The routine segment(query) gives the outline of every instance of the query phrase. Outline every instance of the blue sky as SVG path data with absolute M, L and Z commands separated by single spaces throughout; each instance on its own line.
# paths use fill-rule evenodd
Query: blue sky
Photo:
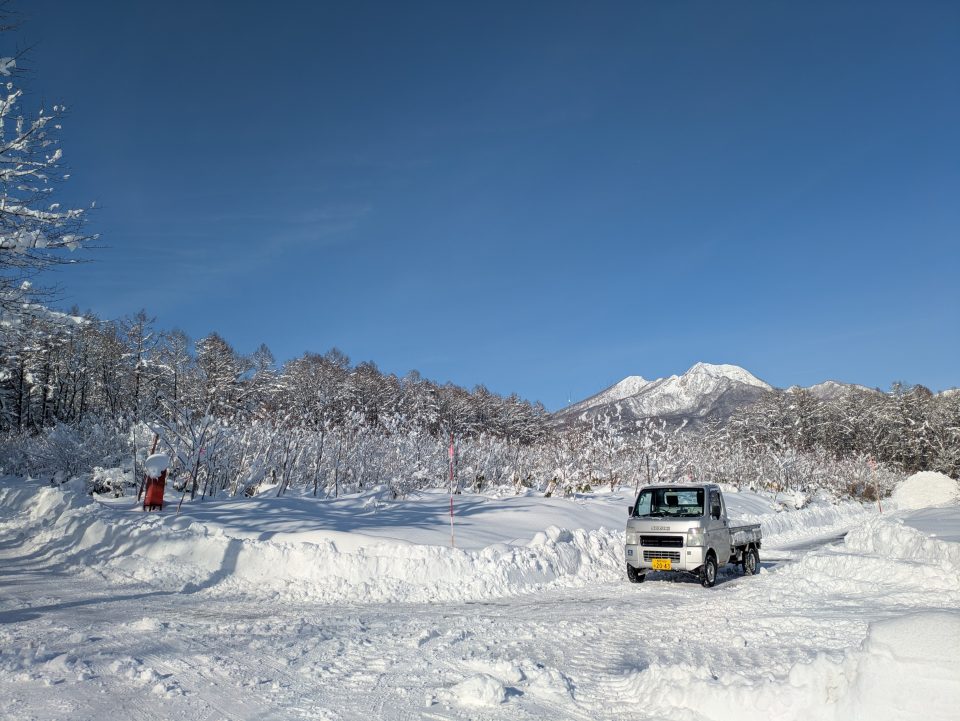
M 553 410 L 635 373 L 649 378 L 682 372 L 697 361 L 735 363 L 778 386 L 834 379 L 884 387 L 897 380 L 943 389 L 960 384 L 960 82 L 960 5 L 954 2 L 681 2 L 533 3 L 131 2 L 33 0 L 16 40 L 30 45 L 31 92 L 71 108 L 61 139 L 73 176 L 60 198 L 99 205 L 93 224 L 107 247 L 92 254 L 96 262 L 59 273 L 64 303 L 116 318 L 145 308 L 163 328 L 180 327 L 195 339 L 215 329 L 243 353 L 265 341 L 280 361 L 337 345 L 355 361 L 372 360 L 389 373 L 418 369 L 425 377 L 540 399 Z

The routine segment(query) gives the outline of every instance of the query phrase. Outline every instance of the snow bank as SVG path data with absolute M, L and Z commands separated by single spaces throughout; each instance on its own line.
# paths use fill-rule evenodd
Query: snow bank
M 953 721 L 960 700 L 960 612 L 938 611 L 918 613 L 871 624 L 861 647 L 836 656 L 818 655 L 813 660 L 795 664 L 785 678 L 760 678 L 689 665 L 663 666 L 654 664 L 630 678 L 630 696 L 645 713 L 659 713 L 668 718 L 676 718 L 685 711 L 711 720 L 764 721 L 770 719 L 814 721 L 848 721 L 855 718 L 876 721 Z
M 524 546 L 497 545 L 478 551 L 390 542 L 372 538 L 354 539 L 350 548 L 340 548 L 336 542 L 294 543 L 240 539 L 212 533 L 196 523 L 184 532 L 144 527 L 130 529 L 130 537 L 121 539 L 97 522 L 85 535 L 78 546 L 106 559 L 104 569 L 157 585 L 181 585 L 187 593 L 216 587 L 217 591 L 248 592 L 315 601 L 407 602 L 448 601 L 488 598 L 529 591 L 553 583 L 580 585 L 620 570 L 621 544 L 619 533 L 551 528 Z
M 453 601 L 496 597 L 531 591 L 551 584 L 584 585 L 598 579 L 618 578 L 623 566 L 622 531 L 547 528 L 525 543 L 493 544 L 476 551 L 419 544 L 352 533 L 327 532 L 325 539 L 314 533 L 314 542 L 288 542 L 231 536 L 223 530 L 166 514 L 118 513 L 69 488 L 50 488 L 20 482 L 19 487 L 0 490 L 0 502 L 24 541 L 42 552 L 37 554 L 81 570 L 90 569 L 119 581 L 139 581 L 170 590 L 246 593 L 325 602 Z
M 724 495 L 732 524 L 747 524 L 760 523 L 764 545 L 768 547 L 782 546 L 800 539 L 823 535 L 843 527 L 849 527 L 861 522 L 875 511 L 871 508 L 855 502 L 836 502 L 820 497 L 812 499 L 799 510 L 787 510 L 773 499 L 754 493 L 725 491 Z
M 960 483 L 944 474 L 935 472 L 919 472 L 911 476 L 899 484 L 895 489 L 891 498 L 896 507 L 901 510 L 926 508 L 935 506 L 960 503 Z
M 74 481 L 64 486 L 56 486 L 31 482 L 25 482 L 18 478 L 7 477 L 0 479 L 0 527 L 16 528 L 25 524 L 45 523 L 59 518 L 65 513 L 91 505 L 91 500 L 78 492 Z M 24 514 L 25 518 L 16 520 L 16 514 Z
M 940 569 L 953 586 L 960 588 L 960 544 L 932 537 L 908 525 L 910 517 L 877 516 L 849 532 L 845 540 L 846 547 L 854 552 L 872 554 L 888 558 L 920 563 Z

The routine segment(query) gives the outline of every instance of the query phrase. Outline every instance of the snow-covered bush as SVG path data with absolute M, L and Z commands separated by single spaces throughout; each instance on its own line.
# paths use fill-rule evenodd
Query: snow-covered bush
M 82 476 L 86 484 L 86 492 L 118 497 L 128 495 L 134 491 L 134 495 L 139 484 L 133 478 L 129 468 L 109 468 L 95 467 L 92 473 Z
M 60 424 L 35 435 L 21 434 L 7 436 L 0 447 L 0 466 L 5 472 L 37 476 L 61 474 L 67 478 L 91 472 L 98 466 L 118 466 L 126 459 L 128 445 L 114 423 L 102 418 L 77 425 Z

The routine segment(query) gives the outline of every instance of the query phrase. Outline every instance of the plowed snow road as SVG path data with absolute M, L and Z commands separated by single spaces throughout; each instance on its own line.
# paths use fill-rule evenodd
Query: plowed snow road
M 466 719 L 636 719 L 660 717 L 643 673 L 655 666 L 684 668 L 697 675 L 739 674 L 746 678 L 780 678 L 799 662 L 856 647 L 865 636 L 868 622 L 912 610 L 950 607 L 958 599 L 904 582 L 905 574 L 881 572 L 891 560 L 850 554 L 834 535 L 765 551 L 763 573 L 752 578 L 726 573 L 714 589 L 704 589 L 688 577 L 659 574 L 636 586 L 616 577 L 591 587 L 456 604 L 325 605 L 291 604 L 268 597 L 223 596 L 213 587 L 194 593 L 159 592 L 149 586 L 113 586 L 93 570 L 68 573 L 53 560 L 22 556 L 12 540 L 2 551 L 0 611 L 0 717 L 11 719 Z

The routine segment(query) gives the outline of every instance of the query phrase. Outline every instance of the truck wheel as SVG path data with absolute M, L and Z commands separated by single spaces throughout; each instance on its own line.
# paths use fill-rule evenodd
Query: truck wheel
M 703 587 L 708 588 L 713 587 L 716 581 L 717 567 L 716 557 L 711 552 L 707 557 L 701 569 L 700 580 Z
M 627 565 L 627 576 L 628 580 L 632 583 L 642 583 L 645 578 L 645 574 L 642 573 L 637 569 L 628 564 Z
M 760 565 L 759 552 L 754 548 L 750 548 L 745 552 L 742 563 L 744 575 L 754 575 L 759 573 Z

